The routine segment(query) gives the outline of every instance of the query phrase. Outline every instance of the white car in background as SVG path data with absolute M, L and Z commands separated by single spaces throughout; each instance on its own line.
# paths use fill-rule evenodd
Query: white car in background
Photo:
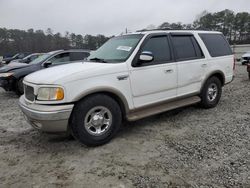
M 242 55 L 242 62 L 241 60 L 242 65 L 245 65 L 249 63 L 250 61 L 250 52 L 246 52 L 246 53 Z

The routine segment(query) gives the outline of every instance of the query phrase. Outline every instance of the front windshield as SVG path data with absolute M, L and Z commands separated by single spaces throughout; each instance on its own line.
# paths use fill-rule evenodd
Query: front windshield
M 52 55 L 48 53 L 43 55 L 42 55 L 30 62 L 30 64 L 38 64 L 42 62 L 47 59 L 47 58 L 51 56 Z
M 128 35 L 120 36 L 112 38 L 109 40 L 103 45 L 100 48 L 93 52 L 91 54 L 87 59 L 89 61 L 100 61 L 101 59 L 101 62 L 122 62 L 126 61 L 137 45 L 140 40 L 143 36 L 142 34 L 130 34 L 132 35 Z

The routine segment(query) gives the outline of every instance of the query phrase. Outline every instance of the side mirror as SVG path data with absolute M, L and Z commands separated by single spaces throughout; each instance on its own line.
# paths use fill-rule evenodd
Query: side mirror
M 50 61 L 45 62 L 43 65 L 46 69 L 47 68 L 52 65 L 52 62 Z
M 154 57 L 152 53 L 153 52 L 148 51 L 144 51 L 140 54 L 139 59 L 139 61 L 143 63 L 148 63 L 153 61 Z

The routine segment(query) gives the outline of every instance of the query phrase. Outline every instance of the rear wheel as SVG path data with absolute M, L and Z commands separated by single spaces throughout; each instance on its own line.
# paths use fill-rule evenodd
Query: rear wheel
M 205 108 L 211 108 L 215 107 L 218 103 L 221 97 L 222 89 L 222 84 L 218 77 L 212 77 L 208 79 L 204 85 L 204 86 L 201 92 L 201 106 Z
M 250 71 L 248 74 L 249 79 L 250 81 Z
M 23 78 L 19 78 L 21 79 L 17 80 L 16 85 L 15 91 L 17 95 L 23 95 L 24 93 Z
M 106 95 L 101 94 L 97 94 L 88 97 L 77 103 L 73 111 L 72 116 L 72 120 L 70 124 L 70 128 L 74 137 L 82 143 L 88 146 L 95 146 L 102 145 L 108 142 L 115 136 L 119 129 L 121 124 L 122 116 L 121 110 L 117 102 L 110 97 Z

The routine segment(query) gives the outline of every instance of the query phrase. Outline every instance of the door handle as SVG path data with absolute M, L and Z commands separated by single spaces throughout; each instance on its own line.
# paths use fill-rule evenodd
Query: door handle
M 173 71 L 173 69 L 168 69 L 163 71 L 166 73 L 172 73 Z
M 202 64 L 201 67 L 205 68 L 206 66 L 207 68 L 207 64 Z
M 128 75 L 119 75 L 121 76 L 117 76 L 117 78 L 119 81 L 124 80 L 125 80 L 130 76 Z

